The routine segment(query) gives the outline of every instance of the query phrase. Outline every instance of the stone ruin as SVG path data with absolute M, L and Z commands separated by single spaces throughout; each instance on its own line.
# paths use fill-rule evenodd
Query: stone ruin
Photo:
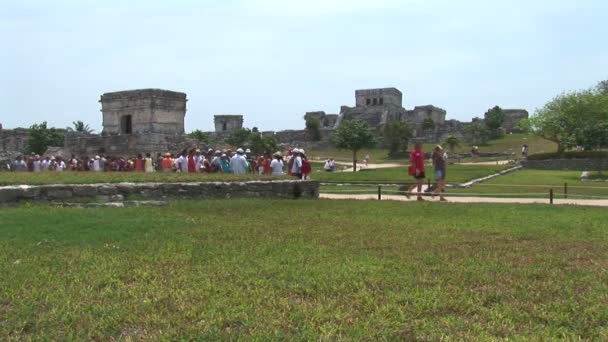
M 89 134 L 74 132 L 66 132 L 64 147 L 52 151 L 67 158 L 72 154 L 91 157 L 98 154 L 114 156 L 133 156 L 139 153 L 151 153 L 176 152 L 199 145 L 197 141 L 190 139 L 185 135 L 184 122 L 187 109 L 187 97 L 185 93 L 159 89 L 140 89 L 106 93 L 100 97 L 103 126 L 102 134 Z M 379 88 L 355 90 L 355 107 L 341 106 L 339 114 L 328 114 L 323 111 L 312 111 L 305 114 L 304 119 L 314 117 L 320 121 L 320 141 L 314 142 L 305 129 L 261 132 L 265 135 L 273 135 L 278 142 L 286 145 L 320 149 L 328 148 L 334 129 L 338 127 L 343 120 L 363 120 L 373 129 L 378 132 L 385 124 L 396 121 L 406 122 L 413 127 L 416 140 L 433 143 L 443 141 L 449 134 L 462 138 L 465 128 L 471 123 L 446 119 L 447 112 L 443 109 L 432 105 L 416 106 L 410 111 L 403 107 L 403 94 L 397 88 Z M 27 129 L 17 129 L 7 130 L 0 127 L 0 160 L 11 158 L 16 154 L 26 151 L 29 133 Z M 243 128 L 243 115 L 214 115 L 215 132 L 207 132 L 217 145 L 222 145 L 231 132 Z M 503 109 L 506 115 L 503 129 L 506 133 L 517 132 L 517 123 L 528 116 L 528 112 L 521 109 Z M 434 128 L 430 129 L 423 127 L 424 121 L 432 120 Z

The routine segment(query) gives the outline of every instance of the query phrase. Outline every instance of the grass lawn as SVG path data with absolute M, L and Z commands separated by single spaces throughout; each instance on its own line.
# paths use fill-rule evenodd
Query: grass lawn
M 284 201 L 236 200 L 222 201 L 179 202 L 163 208 L 139 208 L 69 209 L 38 206 L 0 209 L 0 340 L 113 340 L 117 339 L 174 340 L 335 340 L 439 340 L 443 339 L 466 340 L 510 339 L 521 340 L 608 340 L 608 237 L 605 208 L 496 205 L 443 205 L 436 203 L 416 203 L 341 201 Z
M 555 152 L 558 146 L 552 142 L 531 134 L 508 134 L 496 140 L 490 141 L 486 146 L 480 146 L 481 152 L 510 153 L 515 153 L 516 158 L 520 158 L 521 148 L 523 144 L 527 144 L 529 147 L 530 154 L 549 152 Z M 329 149 L 324 151 L 308 151 L 307 155 L 312 160 L 325 160 L 329 158 L 333 158 L 338 161 L 347 162 L 352 162 L 352 152 L 348 150 Z M 357 157 L 361 163 L 367 154 L 370 156 L 370 163 L 375 163 L 396 162 L 387 158 L 388 149 L 366 149 L 358 152 Z M 469 153 L 472 145 L 462 142 L 460 146 L 453 151 L 448 151 L 448 155 L 451 153 Z M 424 144 L 423 149 L 428 152 L 432 151 L 436 144 Z M 395 160 L 398 162 L 404 162 L 404 160 Z M 448 150 L 448 145 L 443 147 Z
M 407 166 L 395 168 L 384 168 L 353 173 L 354 172 L 335 172 L 331 173 L 322 171 L 314 172 L 311 177 L 312 179 L 322 181 L 341 182 L 394 182 L 413 182 L 413 178 L 407 174 Z M 510 167 L 505 165 L 448 165 L 447 172 L 447 179 L 448 183 L 462 183 L 474 179 L 490 175 Z M 433 166 L 427 167 L 427 176 L 434 180 L 434 175 Z
M 553 142 L 544 139 L 532 134 L 527 134 L 521 133 L 519 134 L 508 134 L 498 139 L 490 141 L 487 145 L 479 146 L 481 151 L 481 152 L 508 153 L 515 153 L 516 157 L 519 158 L 521 154 L 521 148 L 523 144 L 527 144 L 529 147 L 529 153 L 532 154 L 536 153 L 553 152 L 557 151 L 557 145 Z M 471 144 L 461 143 L 461 146 L 455 148 L 455 153 L 469 153 L 472 145 Z M 424 146 L 425 150 L 431 151 L 435 144 L 425 144 Z M 447 149 L 449 146 L 442 146 Z
M 287 177 L 276 177 L 249 175 L 211 174 L 168 173 L 119 172 L 45 172 L 41 173 L 23 172 L 0 172 L 0 185 L 23 184 L 28 184 L 32 185 L 41 184 L 81 184 L 104 183 L 137 182 L 195 182 L 218 181 L 239 181 L 281 179 L 285 179 Z
M 474 193 L 483 194 L 487 193 L 504 194 L 515 194 L 538 193 L 543 194 L 542 197 L 547 197 L 550 189 L 553 188 L 556 198 L 561 198 L 564 191 L 564 183 L 568 183 L 568 193 L 570 198 L 577 198 L 577 196 L 599 196 L 608 198 L 608 182 L 584 182 L 580 181 L 581 172 L 572 171 L 530 170 L 521 170 L 475 185 L 471 188 L 467 189 L 450 189 L 449 192 L 466 193 Z M 530 197 L 538 197 L 536 196 L 527 196 Z

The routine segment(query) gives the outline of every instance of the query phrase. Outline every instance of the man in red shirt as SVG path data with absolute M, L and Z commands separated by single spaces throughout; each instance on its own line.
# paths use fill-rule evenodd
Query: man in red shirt
M 419 141 L 415 145 L 414 150 L 411 151 L 410 155 L 410 159 L 409 174 L 415 178 L 416 183 L 408 188 L 408 194 L 406 195 L 409 199 L 409 193 L 415 188 L 417 188 L 417 201 L 424 201 L 421 195 L 422 189 L 422 185 L 425 178 L 425 172 L 424 153 L 422 150 L 422 145 Z

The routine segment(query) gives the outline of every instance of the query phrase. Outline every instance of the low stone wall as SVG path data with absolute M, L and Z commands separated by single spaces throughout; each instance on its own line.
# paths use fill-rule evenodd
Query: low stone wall
M 608 159 L 550 159 L 546 160 L 523 160 L 520 162 L 523 167 L 531 169 L 552 170 L 584 171 L 603 171 L 608 170 Z
M 319 183 L 315 181 L 304 181 L 287 180 L 283 181 L 216 182 L 178 183 L 116 183 L 88 184 L 21 185 L 0 187 L 0 205 L 12 204 L 22 202 L 59 202 L 63 203 L 76 202 L 120 202 L 130 198 L 145 199 L 219 199 L 242 198 L 289 199 L 316 199 L 319 195 Z

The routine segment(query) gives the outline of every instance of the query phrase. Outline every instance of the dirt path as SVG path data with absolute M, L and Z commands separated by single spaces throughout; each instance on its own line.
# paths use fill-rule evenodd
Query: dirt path
M 549 200 L 545 198 L 503 198 L 481 197 L 459 197 L 448 197 L 448 203 L 501 203 L 524 204 L 549 204 Z M 569 205 L 592 206 L 608 207 L 608 200 L 593 200 L 571 199 L 555 199 L 553 204 L 560 205 Z M 373 194 L 355 195 L 357 194 L 331 194 L 321 193 L 319 197 L 322 199 L 327 199 L 342 200 L 346 199 L 365 200 L 377 200 L 377 195 Z M 386 195 L 382 194 L 382 200 L 405 201 L 416 201 L 416 196 L 413 196 L 409 199 L 402 195 Z M 429 197 L 425 197 L 425 201 L 434 202 L 440 201 L 438 197 L 433 198 Z
M 392 163 L 373 164 L 369 164 L 366 166 L 362 163 L 357 163 L 357 169 L 358 171 L 366 169 L 376 169 L 387 168 L 404 167 L 404 164 Z M 348 166 L 352 166 L 352 163 L 340 162 L 334 162 L 338 165 Z M 350 167 L 337 172 L 353 172 L 353 168 L 351 167 Z
M 475 162 L 455 163 L 455 165 L 505 165 L 511 163 L 509 162 L 513 162 L 510 160 L 499 160 L 495 161 L 491 161 Z

